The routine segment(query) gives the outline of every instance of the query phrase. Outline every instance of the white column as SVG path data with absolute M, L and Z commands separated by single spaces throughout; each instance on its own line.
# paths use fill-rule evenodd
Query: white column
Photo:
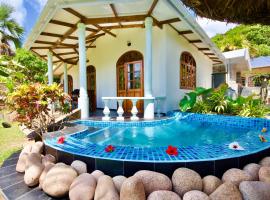
M 151 17 L 147 17 L 145 20 L 145 26 L 146 42 L 145 47 L 146 45 L 145 54 L 145 59 L 144 78 L 144 91 L 145 97 L 151 97 L 153 96 L 152 91 L 152 36 L 153 20 Z M 145 100 L 144 103 L 145 108 L 144 111 L 144 118 L 147 119 L 154 119 L 154 101 L 152 100 Z
M 80 87 L 80 96 L 78 101 L 79 105 L 78 105 L 81 110 L 81 119 L 87 119 L 89 116 L 89 100 L 87 92 L 87 80 L 86 61 L 86 56 L 85 37 L 85 24 L 81 23 L 79 23 L 77 27 L 78 27 L 78 31 L 79 45 L 79 67 Z
M 152 34 L 153 20 L 151 17 L 147 17 L 145 20 L 145 28 L 146 38 L 146 42 L 145 47 L 146 45 L 145 54 L 145 61 L 144 78 L 144 92 L 146 97 L 152 97 Z
M 48 84 L 51 85 L 53 84 L 53 62 L 52 53 L 49 51 L 47 55 L 47 59 L 48 73 Z
M 68 80 L 67 67 L 67 63 L 64 63 L 64 92 L 67 93 L 68 93 Z

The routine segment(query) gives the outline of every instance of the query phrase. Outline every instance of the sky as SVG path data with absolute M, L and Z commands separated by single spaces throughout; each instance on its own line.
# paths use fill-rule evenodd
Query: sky
M 4 0 L 0 0 L 0 3 L 7 3 L 14 7 L 15 11 L 13 15 L 13 16 L 21 26 L 23 26 L 25 30 L 24 39 L 24 41 L 27 37 L 38 18 L 41 12 L 47 1 L 48 0 L 8 0 L 10 1 Z M 228 24 L 224 22 L 213 21 L 208 19 L 204 18 L 197 17 L 197 21 L 206 32 L 210 38 L 211 37 L 212 37 L 218 33 L 224 33 L 228 30 L 236 26 L 235 24 Z

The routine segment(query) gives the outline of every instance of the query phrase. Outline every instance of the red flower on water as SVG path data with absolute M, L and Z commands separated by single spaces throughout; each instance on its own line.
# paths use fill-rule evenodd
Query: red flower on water
M 166 152 L 168 155 L 172 155 L 177 156 L 178 155 L 178 151 L 177 147 L 172 147 L 174 146 L 169 145 L 166 151 Z
M 105 149 L 106 152 L 109 153 L 113 152 L 115 149 L 115 147 L 111 145 L 108 145 Z
M 239 147 L 237 145 L 233 145 L 233 148 L 236 149 Z
M 63 144 L 65 142 L 65 138 L 66 137 L 63 136 L 59 137 L 57 143 L 59 144 Z

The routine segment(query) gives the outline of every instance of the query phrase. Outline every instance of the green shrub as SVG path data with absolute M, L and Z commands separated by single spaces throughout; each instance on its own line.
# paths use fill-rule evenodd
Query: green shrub
M 182 112 L 186 112 L 205 113 L 203 114 L 211 113 L 231 115 L 236 115 L 244 117 L 257 117 L 262 118 L 267 116 L 270 112 L 269 108 L 264 105 L 260 99 L 256 99 L 254 95 L 246 97 L 239 96 L 234 100 L 227 96 L 228 85 L 224 84 L 214 90 L 202 88 L 196 88 L 195 91 L 186 94 L 179 104 L 180 109 Z

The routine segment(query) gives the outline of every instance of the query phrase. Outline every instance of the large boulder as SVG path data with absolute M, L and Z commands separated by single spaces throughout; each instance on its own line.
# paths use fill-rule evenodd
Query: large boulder
M 261 167 L 259 171 L 259 180 L 265 182 L 266 182 L 270 184 L 270 167 Z
M 207 194 L 208 195 L 209 195 L 217 189 L 222 183 L 222 181 L 218 178 L 215 176 L 209 175 L 207 176 L 206 176 L 202 179 L 203 183 L 203 192 Z
M 77 172 L 79 174 L 87 173 L 87 167 L 86 163 L 83 163 L 85 162 L 78 160 L 76 160 L 72 162 L 71 167 L 73 167 Z
M 151 193 L 155 191 L 162 190 L 166 190 L 171 191 L 172 189 L 172 183 L 170 179 L 166 175 L 156 172 L 146 170 L 142 170 L 135 173 L 134 176 L 140 179 L 143 183 L 146 195 L 147 196 Z
M 99 178 L 105 174 L 103 172 L 99 170 L 96 170 L 91 173 L 95 178 L 97 182 Z
M 178 196 L 179 195 L 171 191 L 159 190 L 161 191 L 155 191 L 150 194 L 147 199 L 148 200 L 180 200 L 182 199 Z
M 27 153 L 24 153 L 20 154 L 20 155 L 16 165 L 16 171 L 20 173 L 24 173 L 26 168 L 26 164 L 28 157 L 29 154 Z
M 26 153 L 30 154 L 32 149 L 32 144 L 29 144 L 25 145 L 21 152 L 21 154 Z
M 237 186 L 239 186 L 239 184 L 243 181 L 250 181 L 252 178 L 250 174 L 245 171 L 244 171 L 240 169 L 234 168 L 232 168 L 228 170 L 223 174 L 222 179 L 223 182 L 230 182 Z
M 237 186 L 236 186 L 230 182 L 226 182 L 221 185 L 209 196 L 211 200 L 242 200 L 242 196 Z
M 259 179 L 259 171 L 261 167 L 261 165 L 255 163 L 251 163 L 249 164 L 248 164 L 242 169 L 246 172 L 251 176 L 251 180 L 254 181 L 258 181 Z
M 54 163 L 49 163 L 46 165 L 45 166 L 40 176 L 39 181 L 39 188 L 42 189 L 42 185 L 47 174 L 55 165 Z
M 113 181 L 111 177 L 106 175 L 102 175 L 98 180 L 97 185 L 95 192 L 94 199 L 97 200 L 119 200 L 119 196 L 117 191 L 114 185 Z
M 116 188 L 118 192 L 119 194 L 123 183 L 127 178 L 124 176 L 115 176 L 114 178 L 113 176 L 113 181 Z
M 41 154 L 43 152 L 44 144 L 43 142 L 39 141 L 35 143 L 32 145 L 31 153 L 32 152 L 33 153 L 37 153 Z
M 182 197 L 186 192 L 193 190 L 197 190 L 201 191 L 202 189 L 202 180 L 200 175 L 196 172 L 192 170 L 185 168 L 179 168 L 175 170 L 172 176 L 173 189 L 176 193 Z
M 270 167 L 270 157 L 266 157 L 262 159 L 259 163 L 260 165 L 266 167 Z
M 146 198 L 145 193 L 144 186 L 141 180 L 136 177 L 132 176 L 132 177 L 127 178 L 122 185 L 120 193 L 120 200 L 145 200 Z
M 184 194 L 183 199 L 184 200 L 210 200 L 209 196 L 206 194 L 200 191 L 196 190 L 191 190 L 193 191 L 190 191 Z
M 53 155 L 49 154 L 47 154 L 43 157 L 42 158 L 42 164 L 45 166 L 51 163 L 55 163 L 54 164 L 56 163 L 56 159 Z
M 39 179 L 42 172 L 44 168 L 44 164 L 43 166 L 41 160 L 41 155 L 37 153 L 32 153 L 27 157 L 26 164 L 26 165 L 24 177 L 24 181 L 26 185 L 32 187 L 32 186 L 36 186 L 39 182 Z
M 93 175 L 87 173 L 83 173 L 77 177 L 70 186 L 69 195 L 70 200 L 90 200 L 94 199 L 94 197 L 96 186 L 96 180 Z M 106 188 L 105 189 L 106 191 Z
M 69 191 L 70 186 L 74 180 L 77 176 L 77 172 L 70 166 L 67 165 L 63 163 L 57 163 L 54 167 L 50 169 L 45 178 L 42 185 L 42 188 L 44 192 L 53 197 L 59 198 L 67 195 Z
M 245 182 L 241 182 L 239 187 L 241 192 L 244 199 L 245 200 L 269 200 L 270 198 L 270 184 L 264 182 L 256 181 L 243 181 Z

